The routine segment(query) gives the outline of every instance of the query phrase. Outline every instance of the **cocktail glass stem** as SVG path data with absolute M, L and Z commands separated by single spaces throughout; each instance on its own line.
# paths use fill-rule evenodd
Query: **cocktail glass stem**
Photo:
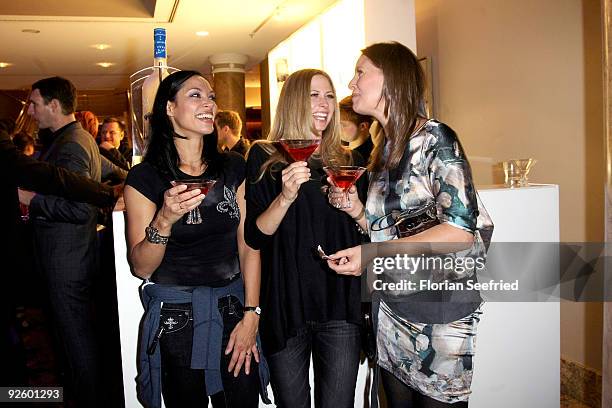
M 350 195 L 349 193 L 350 187 L 347 189 L 345 189 L 345 202 L 344 206 L 340 207 L 345 209 L 347 208 L 351 208 L 352 206 L 352 204 L 350 200 Z
M 198 207 L 194 208 L 195 209 L 190 210 L 187 216 L 185 223 L 191 225 L 197 224 L 201 224 L 202 222 L 202 217 Z
M 198 189 L 206 196 L 216 181 L 209 179 L 190 179 L 186 180 L 174 180 L 170 182 L 174 186 L 178 185 L 183 184 L 187 185 L 187 190 L 184 192 L 190 191 L 194 189 Z M 200 211 L 198 206 L 187 213 L 184 219 L 185 224 L 190 225 L 194 225 L 201 224 L 203 219 Z
M 339 203 L 332 203 L 336 208 L 343 209 L 351 208 L 352 204 L 350 198 L 350 189 L 363 173 L 366 169 L 365 167 L 355 166 L 327 166 L 323 169 L 328 175 L 335 186 L 341 188 L 344 193 L 344 200 Z

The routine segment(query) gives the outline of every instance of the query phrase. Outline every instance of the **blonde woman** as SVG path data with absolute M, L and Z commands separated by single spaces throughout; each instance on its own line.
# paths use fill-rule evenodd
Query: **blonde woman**
M 324 71 L 308 69 L 295 72 L 287 79 L 281 92 L 273 127 L 266 141 L 252 145 L 247 161 L 246 197 L 247 201 L 246 240 L 249 245 L 261 251 L 262 269 L 260 334 L 269 365 L 275 401 L 278 407 L 310 407 L 309 363 L 312 355 L 314 365 L 315 407 L 353 407 L 359 356 L 360 278 L 335 274 L 317 254 L 317 246 L 332 252 L 362 242 L 353 218 L 328 203 L 322 189 L 327 183 L 322 167 L 329 165 L 363 165 L 363 159 L 341 146 L 338 105 L 331 79 Z M 320 145 L 307 162 L 287 160 L 282 152 L 275 147 L 280 139 L 320 139 Z

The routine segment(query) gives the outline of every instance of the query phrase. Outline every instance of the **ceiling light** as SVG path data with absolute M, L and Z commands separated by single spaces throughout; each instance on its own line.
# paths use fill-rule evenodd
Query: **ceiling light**
M 101 43 L 102 44 L 94 44 L 90 46 L 93 48 L 94 48 L 98 50 L 103 50 L 107 49 L 111 47 L 109 44 L 105 44 Z
M 10 66 L 14 64 L 6 62 L 5 62 L 0 62 L 0 68 L 5 68 Z
M 207 31 L 198 31 L 194 34 L 198 35 L 196 36 L 205 37 L 209 35 L 209 32 Z
M 36 34 L 40 33 L 40 30 L 34 29 L 22 29 L 22 32 L 25 33 L 31 33 Z
M 106 68 L 116 65 L 114 63 L 110 62 L 99 62 L 95 64 L 101 67 Z

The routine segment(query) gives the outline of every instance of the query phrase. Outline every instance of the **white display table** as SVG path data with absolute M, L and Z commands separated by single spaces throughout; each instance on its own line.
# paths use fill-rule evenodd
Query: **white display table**
M 560 386 L 559 303 L 514 302 L 510 303 L 487 303 L 478 330 L 476 355 L 474 363 L 475 370 L 470 408 L 558 407 Z M 526 188 L 513 189 L 484 187 L 479 189 L 480 196 L 495 224 L 493 242 L 559 242 L 559 212 L 558 185 L 534 185 Z M 119 321 L 126 408 L 141 407 L 136 398 L 136 354 L 138 329 L 143 310 L 137 292 L 142 280 L 132 276 L 127 262 L 123 212 L 115 212 L 113 216 Z M 355 407 L 364 407 L 364 391 L 368 369 L 365 363 L 360 368 L 355 396 Z
M 485 304 L 478 332 L 470 408 L 508 408 L 523 407 L 558 408 L 560 399 L 560 302 L 522 302 L 500 303 L 489 302 Z M 495 225 L 492 242 L 559 242 L 559 191 L 557 185 L 534 185 L 526 188 L 511 189 L 490 187 L 479 188 L 479 194 Z

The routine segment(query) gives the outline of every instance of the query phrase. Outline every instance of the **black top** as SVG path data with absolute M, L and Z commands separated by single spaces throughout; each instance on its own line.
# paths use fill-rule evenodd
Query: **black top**
M 100 154 L 105 157 L 114 164 L 119 167 L 127 171 L 131 168 L 130 167 L 132 156 L 132 151 L 127 144 L 122 142 L 118 149 L 114 148 L 107 150 L 101 147 L 99 147 Z
M 254 144 L 250 150 L 247 162 L 247 179 L 246 183 L 247 215 L 245 226 L 245 239 L 252 248 L 261 249 L 262 263 L 261 303 L 262 311 L 260 330 L 264 352 L 271 353 L 284 349 L 288 338 L 295 335 L 296 329 L 303 328 L 307 321 L 325 322 L 332 320 L 345 320 L 356 324 L 360 322 L 360 278 L 335 274 L 316 254 L 316 245 L 321 245 L 325 252 L 330 253 L 360 244 L 361 238 L 354 221 L 346 213 L 331 206 L 321 191 L 323 184 L 319 181 L 309 181 L 301 185 L 296 201 L 291 205 L 274 235 L 265 235 L 258 228 L 255 222 L 282 190 L 280 171 L 274 173 L 275 180 L 268 171 L 260 182 L 254 182 L 259 176 L 261 166 L 269 156 L 259 144 Z M 320 161 L 310 159 L 311 177 L 326 180 Z M 358 182 L 359 191 L 365 193 L 367 178 L 364 174 Z M 363 160 L 358 154 L 353 153 L 355 165 L 363 165 Z
M 369 161 L 369 158 L 374 147 L 371 137 L 372 136 L 368 136 L 368 138 L 359 146 L 354 149 L 354 150 L 358 151 L 361 156 L 362 156 L 366 163 Z
M 199 177 L 214 178 L 218 180 L 212 187 L 199 207 L 203 220 L 202 224 L 194 225 L 184 224 L 184 218 L 173 225 L 171 235 L 162 261 L 151 277 L 151 282 L 185 286 L 215 286 L 222 281 L 231 278 L 240 272 L 238 259 L 237 230 L 241 218 L 235 192 L 244 180 L 245 170 L 245 158 L 233 153 L 225 154 L 222 173 L 219 177 L 213 177 L 206 172 Z M 155 204 L 159 210 L 163 203 L 164 192 L 171 187 L 170 180 L 163 176 L 147 161 L 131 168 L 125 183 L 133 187 Z M 194 178 L 194 177 L 178 171 L 182 178 Z
M 17 186 L 45 194 L 61 195 L 71 200 L 85 201 L 100 206 L 114 205 L 115 200 L 112 188 L 106 186 L 62 168 L 53 166 L 47 163 L 41 162 L 18 152 L 7 133 L 0 129 L 0 194 L 3 198 L 0 202 L 0 213 L 1 225 L 5 228 L 6 237 L 15 237 L 17 233 L 17 221 L 19 217 Z M 13 239 L 8 239 L 6 244 L 1 247 L 0 254 L 3 260 L 7 261 L 7 269 L 15 261 L 17 242 Z
M 246 156 L 250 146 L 250 144 L 248 141 L 241 137 L 236 144 L 232 147 L 230 151 L 238 153 L 242 155 L 242 156 Z

